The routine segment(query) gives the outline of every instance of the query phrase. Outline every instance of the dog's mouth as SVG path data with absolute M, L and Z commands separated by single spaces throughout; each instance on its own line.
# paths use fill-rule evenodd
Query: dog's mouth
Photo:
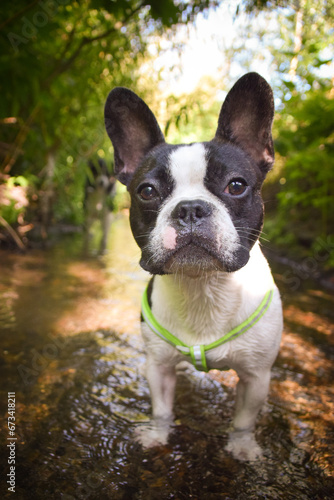
M 206 247 L 206 245 L 196 241 L 189 241 L 189 242 L 174 250 L 168 257 L 164 266 L 164 272 L 168 274 L 173 274 L 180 273 L 191 276 L 198 276 L 209 272 L 220 271 L 226 271 L 224 264 L 213 251 Z
M 207 232 L 204 234 L 197 234 L 186 232 L 177 235 L 175 242 L 175 248 L 164 248 L 164 252 L 157 252 L 155 246 L 147 247 L 142 249 L 142 257 L 140 263 L 141 267 L 152 274 L 178 274 L 193 277 L 201 277 L 206 274 L 217 272 L 225 272 L 229 273 L 238 270 L 246 264 L 249 258 L 249 252 L 244 245 L 238 245 L 230 249 L 228 245 L 222 245 L 215 234 Z

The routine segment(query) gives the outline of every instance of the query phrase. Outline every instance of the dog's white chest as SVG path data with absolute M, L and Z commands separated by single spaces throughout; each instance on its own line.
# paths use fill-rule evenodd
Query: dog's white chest
M 207 351 L 206 356 L 210 368 L 222 369 L 228 366 L 236 369 L 242 367 L 247 371 L 262 363 L 264 358 L 276 356 L 280 337 L 278 332 L 281 327 L 279 294 L 273 282 L 269 268 L 259 248 L 255 246 L 250 261 L 244 269 L 234 273 L 221 273 L 200 279 L 182 278 L 177 279 L 173 276 L 156 277 L 152 297 L 152 311 L 160 324 L 188 346 L 208 345 L 218 341 L 224 336 L 242 325 L 247 325 L 241 335 L 231 336 L 231 340 Z M 159 354 L 163 363 L 171 358 L 180 359 L 179 354 L 176 349 L 167 345 L 144 327 L 144 335 L 148 342 Z M 267 294 L 272 288 L 274 292 L 270 299 L 270 304 L 263 312 L 259 321 L 251 321 Z

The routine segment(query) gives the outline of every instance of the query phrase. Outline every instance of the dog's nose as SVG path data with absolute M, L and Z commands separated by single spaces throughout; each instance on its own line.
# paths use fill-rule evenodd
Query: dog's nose
M 179 223 L 184 226 L 191 224 L 197 225 L 201 223 L 204 219 L 210 216 L 212 212 L 212 207 L 206 202 L 202 200 L 196 199 L 194 200 L 187 200 L 179 202 L 174 209 L 171 214 L 173 219 Z

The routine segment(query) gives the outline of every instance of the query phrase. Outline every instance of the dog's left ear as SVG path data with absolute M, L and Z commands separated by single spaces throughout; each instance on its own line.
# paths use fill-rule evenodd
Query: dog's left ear
M 274 103 L 272 90 L 266 80 L 256 73 L 248 73 L 239 79 L 229 92 L 223 104 L 219 117 L 215 140 L 232 142 L 238 145 L 248 153 L 258 165 L 264 175 L 269 171 L 274 162 L 274 149 L 271 131 L 274 114 Z
M 156 145 L 165 141 L 156 119 L 152 112 L 143 100 L 130 90 L 122 87 L 116 87 L 110 92 L 105 105 L 105 126 L 114 148 L 114 171 L 118 179 L 124 184 L 128 186 L 136 169 L 145 155 Z

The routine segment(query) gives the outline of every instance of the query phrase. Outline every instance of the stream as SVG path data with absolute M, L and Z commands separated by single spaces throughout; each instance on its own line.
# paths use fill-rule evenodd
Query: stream
M 234 371 L 201 373 L 190 369 L 179 374 L 175 405 L 176 420 L 168 445 L 145 450 L 133 439 L 134 428 L 147 420 L 150 414 L 150 397 L 144 373 L 145 351 L 139 328 L 140 298 L 149 276 L 138 265 L 139 251 L 132 238 L 126 215 L 118 215 L 113 220 L 109 236 L 108 251 L 104 256 L 84 258 L 82 254 L 83 237 L 81 233 L 66 235 L 50 248 L 32 250 L 24 254 L 0 252 L 0 355 L 1 463 L 0 498 L 29 499 L 93 499 L 138 500 L 193 499 L 197 500 L 234 499 L 240 500 L 263 499 L 329 500 L 334 498 L 334 404 L 333 369 L 334 347 L 334 295 L 307 279 L 291 280 L 283 264 L 272 263 L 272 268 L 283 298 L 285 326 L 280 353 L 272 371 L 271 387 L 268 400 L 258 419 L 256 437 L 264 452 L 264 459 L 257 462 L 239 462 L 224 450 L 233 412 L 237 375 Z M 11 479 L 15 485 L 15 493 L 9 490 Z M 12 393 L 8 406 L 8 393 Z

